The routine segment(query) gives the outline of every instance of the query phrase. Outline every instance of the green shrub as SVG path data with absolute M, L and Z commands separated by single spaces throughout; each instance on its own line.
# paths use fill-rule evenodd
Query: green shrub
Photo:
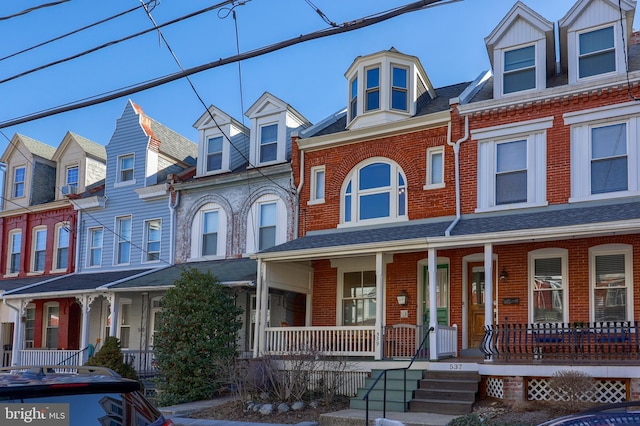
M 98 351 L 89 359 L 85 365 L 94 366 L 103 366 L 112 369 L 123 377 L 138 380 L 137 374 L 135 370 L 131 365 L 124 362 L 124 357 L 121 351 L 120 343 L 119 339 L 113 336 L 109 336 L 105 340 L 102 348 Z

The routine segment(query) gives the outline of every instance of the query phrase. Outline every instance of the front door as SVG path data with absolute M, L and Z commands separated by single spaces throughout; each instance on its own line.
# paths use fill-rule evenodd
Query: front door
M 485 312 L 485 269 L 483 263 L 470 263 L 468 267 L 468 298 L 469 338 L 469 348 L 478 348 L 480 345 L 484 336 Z

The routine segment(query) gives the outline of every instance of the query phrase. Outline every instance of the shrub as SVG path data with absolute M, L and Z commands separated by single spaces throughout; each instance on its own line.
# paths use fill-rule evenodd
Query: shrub
M 110 336 L 105 339 L 104 344 L 101 349 L 90 358 L 85 365 L 94 366 L 102 366 L 112 369 L 123 377 L 138 380 L 137 374 L 134 368 L 129 364 L 124 362 L 124 357 L 121 351 L 120 343 L 119 339 L 113 336 Z
M 159 322 L 154 338 L 154 353 L 159 372 L 157 380 L 161 406 L 212 398 L 228 379 L 218 366 L 225 364 L 232 365 L 237 354 L 236 340 L 238 331 L 241 327 L 240 317 L 242 310 L 236 306 L 232 294 L 209 272 L 204 273 L 194 268 L 185 268 L 173 288 L 169 289 L 162 300 L 163 309 L 159 316 Z
M 575 370 L 558 370 L 553 375 L 549 381 L 549 386 L 556 394 L 560 400 L 574 402 L 589 400 L 589 393 L 595 385 L 595 381 L 589 374 Z

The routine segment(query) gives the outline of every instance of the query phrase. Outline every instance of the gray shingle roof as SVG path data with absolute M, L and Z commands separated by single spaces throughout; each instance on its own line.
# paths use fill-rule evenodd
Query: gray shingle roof
M 54 154 L 56 150 L 56 148 L 34 139 L 24 135 L 18 134 L 19 138 L 33 155 L 39 156 L 48 160 L 52 160 Z
M 87 154 L 95 158 L 102 160 L 106 162 L 106 148 L 105 146 L 88 139 L 73 132 L 69 132 L 74 139 Z
M 0 280 L 0 290 L 4 292 L 10 291 L 26 286 L 49 280 L 57 277 L 45 276 L 47 277 L 40 276 L 35 277 L 17 278 L 10 279 L 6 279 Z
M 176 280 L 180 278 L 182 271 L 186 268 L 193 268 L 203 272 L 209 271 L 218 278 L 221 283 L 242 282 L 250 282 L 255 283 L 257 275 L 257 264 L 256 260 L 245 258 L 239 259 L 230 259 L 195 262 L 174 265 L 166 268 L 162 268 L 151 273 L 130 279 L 109 287 L 109 290 L 145 287 L 153 287 L 173 285 Z
M 192 166 L 196 164 L 197 152 L 197 144 L 147 116 L 149 118 L 151 125 L 151 129 L 160 142 L 160 152 L 165 154 L 177 160 L 182 161 Z

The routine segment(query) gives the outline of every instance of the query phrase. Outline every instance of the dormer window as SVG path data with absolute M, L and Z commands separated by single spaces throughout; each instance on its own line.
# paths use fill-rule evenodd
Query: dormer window
M 262 126 L 260 129 L 260 163 L 275 161 L 277 160 L 277 149 L 278 127 L 278 123 Z
M 223 149 L 223 136 L 218 136 L 209 138 L 207 142 L 206 165 L 206 171 L 208 172 L 217 171 L 222 169 Z
M 535 55 L 535 46 L 533 45 L 511 50 L 504 51 L 504 72 L 503 76 L 504 82 L 504 93 L 507 94 L 535 88 L 536 84 Z
M 380 108 L 380 68 L 378 67 L 366 69 L 366 99 L 365 110 L 367 111 L 376 110 Z
M 357 110 L 358 102 L 357 104 L 358 90 L 358 77 L 351 79 L 350 90 L 350 118 L 349 116 L 350 121 L 354 119 L 357 115 Z
M 119 173 L 118 177 L 120 182 L 132 182 L 134 179 L 134 154 L 129 154 L 127 155 L 123 155 L 118 158 L 118 165 Z
M 392 66 L 391 107 L 392 109 L 404 111 L 408 111 L 408 70 L 406 67 Z
M 25 167 L 18 167 L 14 169 L 13 190 L 13 197 L 15 198 L 24 197 L 25 174 L 25 170 L 26 171 Z
M 77 188 L 78 184 L 79 176 L 79 170 L 78 166 L 71 166 L 66 168 L 66 180 L 65 184 Z
M 614 28 L 610 26 L 598 30 L 581 33 L 578 37 L 579 41 L 578 74 L 580 78 L 584 78 L 616 71 L 616 66 L 614 34 Z

